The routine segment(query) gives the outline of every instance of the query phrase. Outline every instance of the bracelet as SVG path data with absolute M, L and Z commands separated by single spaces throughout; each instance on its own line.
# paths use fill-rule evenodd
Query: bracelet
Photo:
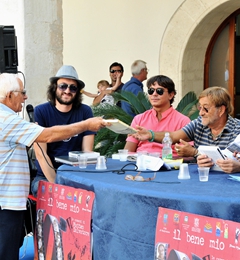
M 200 154 L 197 149 L 194 150 L 196 151 L 193 157 L 196 159 L 197 159 L 197 158 Z
M 155 138 L 155 135 L 153 131 L 151 130 L 148 131 L 151 133 L 152 137 L 149 141 L 149 142 L 153 142 Z

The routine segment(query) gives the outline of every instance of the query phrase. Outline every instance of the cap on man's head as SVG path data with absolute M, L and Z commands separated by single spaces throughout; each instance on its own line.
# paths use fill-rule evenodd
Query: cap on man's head
M 56 74 L 56 76 L 49 79 L 51 83 L 56 83 L 58 79 L 63 78 L 72 79 L 76 81 L 78 85 L 79 89 L 80 89 L 84 88 L 85 84 L 83 81 L 79 80 L 78 75 L 74 67 L 69 65 L 63 65 L 58 71 Z

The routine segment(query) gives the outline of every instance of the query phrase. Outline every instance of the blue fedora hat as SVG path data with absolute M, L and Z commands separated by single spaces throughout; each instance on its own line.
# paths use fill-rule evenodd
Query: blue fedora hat
M 52 77 L 49 79 L 51 83 L 56 83 L 58 79 L 63 78 L 72 79 L 76 81 L 80 89 L 84 88 L 85 85 L 83 81 L 79 80 L 78 75 L 74 67 L 69 65 L 63 65 L 58 71 L 55 77 Z

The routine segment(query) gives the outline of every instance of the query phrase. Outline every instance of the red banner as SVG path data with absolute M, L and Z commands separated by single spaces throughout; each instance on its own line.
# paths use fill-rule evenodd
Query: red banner
M 42 181 L 39 184 L 37 204 L 36 230 L 35 235 L 35 260 L 46 260 L 50 259 L 53 260 L 58 259 L 56 260 L 66 259 L 71 260 L 75 259 L 88 260 L 92 259 L 91 254 L 91 227 L 92 207 L 95 196 L 93 192 L 88 191 Z
M 158 260 L 231 260 L 240 259 L 240 223 L 198 215 L 178 211 L 160 207 L 158 215 L 155 244 L 155 259 Z

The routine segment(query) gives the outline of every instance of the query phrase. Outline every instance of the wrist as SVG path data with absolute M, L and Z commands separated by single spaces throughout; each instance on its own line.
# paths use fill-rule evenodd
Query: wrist
M 193 156 L 196 160 L 197 158 L 200 154 L 198 151 L 199 150 L 195 148 L 194 155 Z
M 149 130 L 151 136 L 150 137 L 148 140 L 150 141 L 148 142 L 153 142 L 155 138 L 155 135 L 153 131 L 151 130 Z

